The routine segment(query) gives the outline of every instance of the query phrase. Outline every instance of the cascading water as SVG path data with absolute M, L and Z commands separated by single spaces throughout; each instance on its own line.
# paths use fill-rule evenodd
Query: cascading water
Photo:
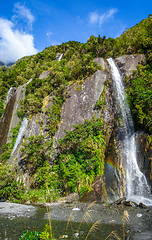
M 119 129 L 119 133 L 123 136 L 122 139 L 120 149 L 121 147 L 123 162 L 126 163 L 126 196 L 127 200 L 134 201 L 139 204 L 141 202 L 147 205 L 152 205 L 152 200 L 148 197 L 150 197 L 150 189 L 147 182 L 146 178 L 142 172 L 140 170 L 137 163 L 136 150 L 136 144 L 133 123 L 129 107 L 125 96 L 124 87 L 122 81 L 121 76 L 112 58 L 111 57 L 108 61 L 110 65 L 112 74 L 114 93 L 115 100 L 116 102 L 116 109 L 117 111 L 120 115 L 121 121 Z
M 59 57 L 58 60 L 59 62 L 61 60 L 64 54 L 63 52 Z
M 13 154 L 17 148 L 21 141 L 24 135 L 24 133 L 28 124 L 28 119 L 26 118 L 24 118 L 21 124 L 21 127 L 20 127 L 18 135 L 15 143 L 13 149 L 12 154 L 13 156 Z
M 15 88 L 13 87 L 11 87 L 8 92 L 7 94 L 6 103 L 7 104 L 12 96 L 14 92 Z

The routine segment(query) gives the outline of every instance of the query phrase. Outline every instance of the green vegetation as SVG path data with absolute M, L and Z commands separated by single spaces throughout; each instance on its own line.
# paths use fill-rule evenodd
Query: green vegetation
M 46 135 L 32 136 L 23 142 L 21 148 L 22 168 L 24 172 L 28 172 L 30 179 L 30 184 L 31 190 L 26 192 L 24 195 L 20 186 L 12 176 L 15 173 L 13 168 L 10 169 L 5 165 L 8 161 L 19 130 L 19 126 L 13 130 L 10 142 L 3 146 L 4 151 L 0 158 L 1 167 L 6 173 L 6 177 L 2 175 L 5 184 L 2 184 L 2 195 L 7 199 L 19 198 L 23 201 L 39 201 L 42 194 L 49 190 L 49 195 L 48 200 L 56 199 L 58 195 L 61 195 L 75 191 L 81 194 L 85 191 L 91 189 L 91 185 L 95 177 L 104 173 L 104 160 L 105 146 L 102 118 L 87 120 L 82 124 L 74 126 L 72 131 L 67 132 L 64 138 L 58 142 L 57 154 L 54 154 L 52 148 L 54 136 L 59 127 L 61 120 L 62 107 L 67 97 L 69 86 L 75 84 L 75 90 L 81 89 L 83 81 L 99 69 L 102 70 L 100 66 L 93 62 L 93 58 L 100 57 L 106 58 L 110 57 L 114 58 L 126 54 L 144 54 L 146 58 L 145 65 L 139 67 L 130 77 L 126 79 L 126 88 L 136 128 L 136 129 L 143 128 L 150 134 L 152 134 L 152 62 L 152 18 L 147 18 L 132 28 L 128 29 L 119 37 L 115 39 L 98 36 L 99 37 L 91 36 L 86 43 L 81 43 L 74 41 L 70 41 L 57 46 L 48 47 L 42 52 L 32 56 L 23 58 L 18 61 L 8 69 L 4 66 L 0 67 L 0 118 L 5 110 L 5 101 L 7 93 L 10 87 L 17 87 L 22 84 L 27 83 L 31 78 L 33 79 L 26 87 L 25 99 L 21 103 L 21 108 L 18 112 L 18 116 L 22 119 L 25 115 L 31 119 L 33 115 L 40 113 L 47 115 Z M 106 86 L 95 106 L 95 110 L 100 110 L 104 111 Z M 48 76 L 43 79 L 39 79 L 40 74 L 49 70 Z M 9 195 L 7 187 L 13 189 L 13 180 L 17 194 L 16 196 L 11 190 Z M 56 60 L 56 53 L 64 53 L 61 61 Z M 46 109 L 47 102 L 51 102 L 50 107 Z M 40 121 L 41 126 L 43 127 L 43 121 Z M 21 195 L 17 193 L 20 191 Z
M 137 71 L 134 72 L 132 76 L 131 76 L 127 79 L 126 80 L 128 88 L 127 89 L 128 97 L 132 111 L 133 116 L 136 129 L 143 128 L 149 132 L 151 135 L 152 133 L 152 68 L 149 64 L 145 66 L 139 66 Z
M 92 206 L 97 202 L 93 202 L 89 205 L 88 205 L 86 210 L 82 218 L 80 223 L 77 223 L 77 228 L 78 226 L 76 233 L 74 230 L 75 228 L 72 223 L 73 214 L 74 212 L 72 211 L 68 219 L 64 235 L 61 235 L 58 239 L 72 239 L 76 240 L 79 236 L 79 235 L 83 234 L 83 240 L 87 240 L 91 234 L 94 238 L 103 238 L 99 231 L 102 229 L 102 223 L 101 225 L 102 220 L 99 220 L 92 224 L 87 234 L 86 232 L 80 231 L 84 226 L 83 225 L 84 222 L 89 219 L 90 219 L 92 223 L 92 215 L 91 213 L 95 210 L 92 210 Z M 45 228 L 43 229 L 45 230 L 40 233 L 39 233 L 35 231 L 29 232 L 29 230 L 25 230 L 19 239 L 20 240 L 24 239 L 27 240 L 41 240 L 39 239 L 46 240 L 58 240 L 54 236 L 52 226 L 51 217 L 51 213 L 50 209 L 47 209 L 47 212 L 49 212 L 49 224 L 46 224 Z M 125 210 L 122 217 L 122 238 L 118 235 L 117 231 L 114 230 L 110 232 L 106 238 L 104 238 L 105 240 L 110 239 L 116 239 L 121 240 L 121 239 L 125 240 L 126 238 L 125 225 L 129 220 L 129 215 L 127 211 Z M 71 228 L 72 232 L 71 236 L 68 235 L 69 231 L 69 228 Z M 96 235 L 98 232 L 98 237 Z M 106 233 L 107 235 L 107 231 L 106 229 Z
M 43 98 L 51 94 L 52 90 L 56 97 L 56 95 L 65 90 L 65 86 L 72 84 L 77 81 L 84 80 L 88 77 L 92 75 L 96 70 L 100 68 L 97 64 L 92 62 L 93 58 L 92 52 L 89 52 L 87 55 L 83 53 L 83 44 L 74 41 L 70 41 L 58 46 L 47 47 L 44 51 L 33 56 L 23 58 L 19 60 L 12 66 L 8 69 L 3 69 L 6 67 L 0 67 L 0 92 L 1 100 L 0 107 L 1 107 L 0 111 L 1 115 L 4 111 L 4 108 L 7 91 L 8 91 L 10 87 L 16 87 L 27 82 L 31 78 L 34 80 L 27 86 L 26 97 L 25 101 L 23 103 L 23 116 L 27 111 L 29 115 L 37 112 L 41 109 L 42 105 Z M 45 79 L 38 79 L 39 75 L 46 70 L 51 70 L 49 77 Z M 55 59 L 57 52 L 64 53 L 63 59 L 60 62 Z
M 40 240 L 40 233 L 36 232 L 37 231 L 30 232 L 27 230 L 25 230 L 19 239 L 20 240 L 24 239 L 25 240 Z
M 44 141 L 44 136 L 39 135 L 38 137 L 32 136 L 29 138 L 29 142 L 25 141 L 22 145 L 21 153 L 23 154 L 22 163 L 22 167 L 23 171 L 28 172 L 31 177 L 32 175 L 31 184 L 31 188 L 36 189 L 41 189 L 41 190 L 45 196 L 45 189 L 49 189 L 49 195 L 46 197 L 50 199 L 55 199 L 58 193 L 62 192 L 64 194 L 70 192 L 77 192 L 81 195 L 84 191 L 92 189 L 91 184 L 94 180 L 95 176 L 103 174 L 104 170 L 104 152 L 105 146 L 104 141 L 102 120 L 100 118 L 97 120 L 93 119 L 89 121 L 86 120 L 84 124 L 80 124 L 75 126 L 73 131 L 66 132 L 65 137 L 59 141 L 58 149 L 61 154 L 55 155 L 55 159 L 53 165 L 48 163 L 50 153 L 49 148 L 50 150 L 49 141 Z M 39 198 L 33 197 L 32 191 L 25 193 L 24 200 L 28 197 L 35 202 Z M 53 155 L 53 152 L 50 154 Z M 41 198 L 42 201 L 42 195 Z
M 17 166 L 11 167 L 13 166 L 6 165 L 8 166 L 0 164 L 0 199 L 7 200 L 8 198 L 11 202 L 12 201 L 18 202 L 21 201 L 24 193 L 24 190 L 23 185 L 18 182 L 17 181 Z
M 3 153 L 2 154 L 0 157 L 0 163 L 6 163 L 10 157 L 13 149 L 13 147 L 17 138 L 18 133 L 21 125 L 21 123 L 19 123 L 15 129 L 14 127 L 11 131 L 11 137 L 9 138 L 9 142 L 2 146 Z
M 100 96 L 95 105 L 95 109 L 98 110 L 102 109 L 103 112 L 105 105 L 105 97 L 106 85 L 105 85 L 103 90 Z
M 65 137 L 59 141 L 59 145 L 58 147 L 60 154 L 56 157 L 55 164 L 53 167 L 59 176 L 62 181 L 62 189 L 65 189 L 66 192 L 72 192 L 76 191 L 80 194 L 87 190 L 91 190 L 91 184 L 96 176 L 104 173 L 104 151 L 105 143 L 104 145 L 103 126 L 102 119 L 99 118 L 98 120 L 93 119 L 91 120 L 86 120 L 84 124 L 79 124 L 74 127 L 73 131 L 66 132 Z

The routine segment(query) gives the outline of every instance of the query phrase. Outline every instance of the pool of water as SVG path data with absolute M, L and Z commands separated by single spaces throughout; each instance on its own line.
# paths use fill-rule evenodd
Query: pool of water
M 44 208 L 38 208 L 37 212 L 36 212 L 35 216 L 27 218 L 20 218 L 10 219 L 0 216 L 0 239 L 5 240 L 3 239 L 12 240 L 18 240 L 24 231 L 27 229 L 30 231 L 36 231 L 40 232 L 44 230 L 46 224 L 48 224 L 48 220 L 43 218 L 46 213 L 46 209 Z M 67 221 L 60 221 L 52 220 L 51 222 L 53 230 L 54 237 L 58 239 L 61 235 L 65 235 L 65 234 L 69 236 L 69 238 L 74 239 L 74 235 L 77 231 L 79 227 L 80 223 L 76 222 L 72 222 L 70 223 L 68 228 L 67 233 L 65 232 L 67 224 Z M 103 224 L 103 223 L 98 225 L 98 229 L 91 234 L 90 234 L 88 239 L 93 240 L 97 238 L 98 239 L 104 240 L 112 231 L 117 231 L 119 236 L 122 237 L 122 227 L 121 225 L 113 224 Z M 82 223 L 80 230 L 80 234 L 78 238 L 78 239 L 83 240 L 84 240 L 93 224 L 94 223 Z
M 35 206 L 36 210 L 33 214 L 32 210 L 32 206 L 28 205 L 29 207 L 23 206 L 24 210 L 24 215 L 20 210 L 22 206 L 12 204 L 10 209 L 5 212 L 2 204 L 0 210 L 0 240 L 17 240 L 21 237 L 22 233 L 26 230 L 33 231 L 42 232 L 47 224 L 49 223 L 48 216 L 51 216 L 51 222 L 54 234 L 54 238 L 59 239 L 63 235 L 68 235 L 69 239 L 74 239 L 75 234 L 79 228 L 80 222 L 85 214 L 87 206 L 86 204 L 79 203 L 77 204 L 65 204 L 51 205 L 50 211 L 51 215 L 47 213 L 46 207 L 39 206 Z M 101 220 L 101 221 L 96 227 L 96 231 L 94 231 L 89 235 L 88 240 L 93 240 L 98 239 L 105 240 L 112 231 L 115 231 L 120 239 L 123 239 L 122 222 L 122 218 L 125 210 L 127 211 L 129 216 L 129 222 L 125 222 L 125 239 L 134 240 L 152 240 L 152 209 L 150 208 L 142 209 L 129 207 L 119 206 L 118 207 L 112 206 L 108 206 L 97 204 L 93 204 L 89 210 L 89 214 L 92 214 L 92 219 L 88 223 L 84 222 L 81 225 L 79 232 L 78 240 L 84 240 L 94 223 L 95 222 Z M 67 232 L 66 231 L 67 222 L 70 214 L 73 209 L 73 212 L 73 218 L 69 224 Z M 107 239 L 118 239 L 114 236 Z M 16 212 L 16 214 L 10 212 L 14 209 Z M 32 211 L 32 215 L 27 214 Z M 75 207 L 75 212 L 74 209 L 74 205 Z

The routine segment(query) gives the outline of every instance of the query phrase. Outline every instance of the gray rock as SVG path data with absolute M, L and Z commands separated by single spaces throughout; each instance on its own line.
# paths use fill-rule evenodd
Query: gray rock
M 11 97 L 6 106 L 4 115 L 2 117 L 0 120 L 0 154 L 2 154 L 3 150 L 1 147 L 5 144 L 6 144 L 9 133 L 10 126 L 12 118 L 12 115 L 14 110 L 14 106 L 16 99 L 16 93 L 13 93 L 15 94 Z
M 106 74 L 99 70 L 97 72 L 92 75 L 92 77 L 85 80 L 82 85 L 81 90 L 76 90 L 76 86 L 72 86 L 69 90 L 68 98 L 66 100 L 62 108 L 62 122 L 56 134 L 54 139 L 56 140 L 61 139 L 64 137 L 65 133 L 63 130 L 69 131 L 72 130 L 72 126 L 75 125 L 84 123 L 85 118 L 86 119 L 90 119 L 95 115 L 96 111 L 94 107 L 102 92 L 103 91 L 104 83 L 106 79 Z M 96 117 L 100 117 L 100 114 L 97 116 Z
M 39 79 L 43 79 L 49 76 L 49 75 L 51 71 L 52 70 L 47 70 L 49 71 L 46 71 L 41 74 L 40 73 Z
M 138 205 L 138 204 L 132 201 L 125 201 L 122 203 L 126 206 L 137 207 Z
M 77 193 L 73 193 L 69 195 L 70 196 L 65 197 L 65 202 L 68 203 L 75 203 L 79 202 L 79 195 Z
M 152 185 L 151 170 L 152 152 L 152 143 L 148 143 L 148 134 L 144 132 L 137 132 L 136 135 L 136 139 L 137 153 L 138 165 L 140 169 L 145 175 L 149 185 L 151 188 L 152 190 Z
M 12 219 L 10 218 L 21 217 L 29 217 L 35 215 L 37 208 L 33 206 L 23 205 L 25 204 L 20 204 L 5 202 L 0 202 L 0 215 L 5 216 L 3 217 L 7 216 L 5 217 Z
M 44 111 L 41 113 L 39 113 L 35 115 L 30 119 L 29 118 L 29 122 L 26 130 L 25 137 L 27 140 L 30 136 L 34 135 L 37 136 L 41 134 L 44 135 L 45 135 L 46 125 L 48 124 L 47 120 L 48 122 L 48 116 L 46 110 L 47 110 L 52 107 L 53 103 L 52 105 L 51 99 L 50 97 L 46 97 L 48 98 L 43 100 L 47 103 L 45 103 L 42 109 Z
M 144 64 L 145 60 L 145 56 L 142 54 L 138 54 L 140 55 L 124 55 L 120 57 L 115 59 L 115 60 L 117 64 L 120 69 L 120 71 L 124 73 L 127 77 L 131 75 L 133 70 L 136 70 L 136 66 L 140 64 Z
M 139 207 L 142 208 L 147 209 L 148 208 L 145 204 L 141 203 L 139 203 Z
M 61 54 L 59 52 L 58 54 L 57 52 L 56 57 L 55 59 L 58 60 Z
M 8 139 L 11 135 L 11 132 L 10 132 L 13 128 L 17 127 L 17 124 L 22 120 L 18 117 L 17 112 L 18 112 L 20 108 L 20 103 L 22 99 L 23 101 L 25 97 L 25 93 L 27 84 L 31 82 L 32 80 L 31 78 L 28 82 L 23 85 L 22 85 L 17 88 L 16 95 L 15 103 L 14 105 L 12 114 L 11 118 L 10 127 L 9 125 Z M 6 141 L 9 142 L 9 141 L 10 140 Z
M 95 62 L 103 68 L 104 71 L 105 69 L 107 66 L 107 65 L 106 61 L 102 58 L 100 57 L 101 58 L 97 58 L 92 61 Z
M 124 198 L 121 198 L 112 203 L 112 205 L 116 206 L 122 204 L 126 201 L 126 197 L 122 197 Z

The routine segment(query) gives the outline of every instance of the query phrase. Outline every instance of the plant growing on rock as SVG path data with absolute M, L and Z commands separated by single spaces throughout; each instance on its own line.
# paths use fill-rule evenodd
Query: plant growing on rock
M 23 184 L 18 182 L 17 181 L 17 168 L 15 165 L 14 167 L 7 165 L 8 166 L 0 164 L 0 199 L 7 200 L 15 201 L 19 201 L 22 199 L 24 191 Z
M 94 180 L 95 176 L 103 174 L 104 168 L 104 148 L 105 148 L 103 132 L 102 133 L 103 126 L 102 119 L 95 120 L 94 118 L 91 120 L 85 120 L 84 124 L 75 125 L 73 131 L 66 131 L 66 135 L 63 139 L 59 140 L 58 149 L 60 153 L 56 158 L 55 163 L 53 167 L 54 170 L 58 175 L 64 188 L 67 192 L 74 191 L 78 191 L 81 195 L 85 191 L 91 189 L 91 184 Z

